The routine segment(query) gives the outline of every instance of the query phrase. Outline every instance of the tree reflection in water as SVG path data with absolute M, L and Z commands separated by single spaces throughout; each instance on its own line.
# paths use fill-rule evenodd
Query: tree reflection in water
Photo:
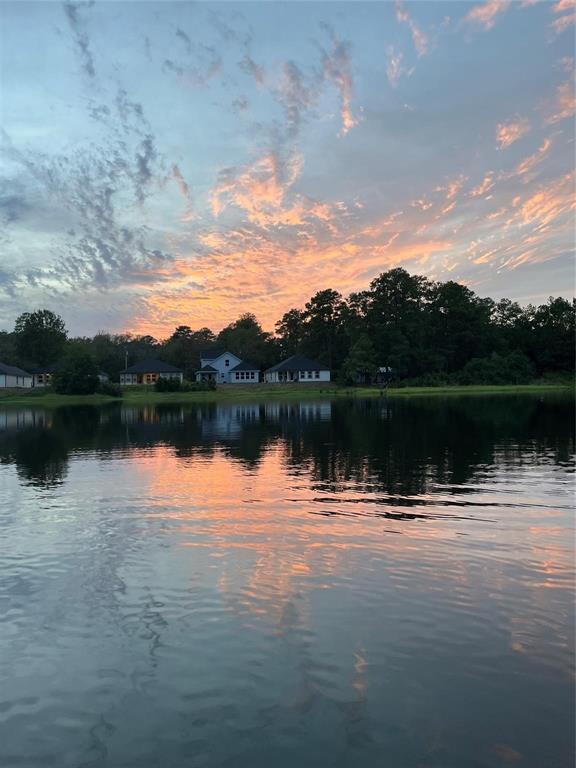
M 198 453 L 208 456 L 221 450 L 247 467 L 258 465 L 269 446 L 282 442 L 288 465 L 299 471 L 305 466 L 319 491 L 342 491 L 351 480 L 388 495 L 387 503 L 409 505 L 412 497 L 424 494 L 437 484 L 458 486 L 460 494 L 475 475 L 502 460 L 531 461 L 534 454 L 543 454 L 564 465 L 574 450 L 573 403 L 568 397 L 508 396 L 481 397 L 412 398 L 225 404 L 83 407 L 65 407 L 46 412 L 29 408 L 0 410 L 0 462 L 16 464 L 22 482 L 48 487 L 62 482 L 66 476 L 70 454 L 94 451 L 104 460 L 114 452 L 145 449 L 161 443 L 172 448 L 176 457 L 188 457 Z

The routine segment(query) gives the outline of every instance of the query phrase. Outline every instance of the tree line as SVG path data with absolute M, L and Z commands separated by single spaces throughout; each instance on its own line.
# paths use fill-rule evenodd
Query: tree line
M 189 379 L 200 366 L 200 350 L 221 347 L 265 369 L 285 357 L 299 353 L 330 366 L 336 379 L 348 384 L 371 382 L 378 367 L 390 368 L 395 381 L 419 384 L 470 383 L 523 383 L 545 375 L 561 376 L 574 371 L 575 302 L 554 296 L 541 306 L 522 306 L 509 299 L 482 298 L 466 286 L 453 281 L 434 281 L 397 267 L 374 278 L 367 289 L 344 297 L 332 288 L 319 291 L 301 308 L 289 309 L 276 324 L 274 333 L 265 332 L 253 313 L 246 313 L 217 333 L 206 327 L 196 329 L 180 324 L 168 338 L 160 340 L 148 335 L 98 333 L 92 337 L 70 337 L 61 317 L 47 310 L 25 313 L 17 319 L 13 332 L 0 332 L 0 360 L 26 368 L 53 365 L 74 357 L 108 373 L 114 381 L 125 367 L 152 356 L 181 368 Z

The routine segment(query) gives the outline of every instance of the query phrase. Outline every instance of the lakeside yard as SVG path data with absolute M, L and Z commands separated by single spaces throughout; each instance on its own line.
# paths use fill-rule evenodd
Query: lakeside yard
M 245 400 L 293 399 L 328 397 L 365 397 L 450 395 L 511 394 L 555 391 L 568 393 L 573 390 L 571 385 L 559 383 L 537 382 L 525 385 L 461 385 L 432 387 L 414 386 L 381 388 L 373 387 L 349 387 L 334 385 L 294 384 L 229 385 L 219 386 L 216 390 L 172 392 L 156 392 L 153 387 L 127 387 L 121 399 L 102 394 L 80 395 L 65 395 L 38 390 L 0 390 L 0 405 L 24 405 L 50 407 L 85 404 L 98 405 L 115 402 L 123 402 L 132 404 L 181 403 L 232 401 Z

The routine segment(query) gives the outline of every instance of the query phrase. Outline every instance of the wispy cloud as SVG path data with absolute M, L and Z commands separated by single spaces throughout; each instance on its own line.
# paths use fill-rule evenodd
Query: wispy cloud
M 480 184 L 474 188 L 470 191 L 469 196 L 473 198 L 476 197 L 482 197 L 488 193 L 494 186 L 494 173 L 490 170 L 484 177 Z
M 486 0 L 486 2 L 476 5 L 468 12 L 464 18 L 464 22 L 481 26 L 486 30 L 490 30 L 494 27 L 497 17 L 505 12 L 510 5 L 510 0 Z
M 402 63 L 403 59 L 403 52 L 396 50 L 394 46 L 388 46 L 386 51 L 387 57 L 387 63 L 386 72 L 389 83 L 394 88 L 396 88 L 401 77 L 406 71 L 404 68 Z
M 184 177 L 178 165 L 174 164 L 172 167 L 172 177 L 174 180 L 180 193 L 186 204 L 186 209 L 184 214 L 182 220 L 186 222 L 193 220 L 195 217 L 192 195 L 189 186 Z
M 217 76 L 222 73 L 222 58 L 217 49 L 211 46 L 202 45 L 195 48 L 193 57 L 187 57 L 186 61 L 182 62 L 174 58 L 165 58 L 162 66 L 164 71 L 173 73 L 177 76 L 179 81 L 183 86 L 195 88 L 205 88 Z
M 414 21 L 406 9 L 402 1 L 400 0 L 396 0 L 395 6 L 396 12 L 396 17 L 398 22 L 406 24 L 409 28 L 412 36 L 412 38 L 418 57 L 422 56 L 428 52 L 429 42 L 427 37 Z
M 317 101 L 317 83 L 307 83 L 305 76 L 297 65 L 290 60 L 283 65 L 281 84 L 278 90 L 278 98 L 284 107 L 288 126 L 289 135 L 295 136 L 299 129 L 303 114 L 307 112 Z
M 551 225 L 562 216 L 576 209 L 576 200 L 574 196 L 574 187 L 575 175 L 573 171 L 550 183 L 541 185 L 539 189 L 524 200 L 517 203 L 518 213 L 523 224 L 533 225 L 537 232 L 548 231 Z
M 509 121 L 498 124 L 496 130 L 496 139 L 499 150 L 505 149 L 528 133 L 531 127 L 529 122 L 526 118 L 516 117 Z
M 82 69 L 89 78 L 95 78 L 96 72 L 88 34 L 83 27 L 80 17 L 79 11 L 83 8 L 88 8 L 92 6 L 94 2 L 79 2 L 75 3 L 68 0 L 62 5 L 71 30 L 75 45 L 79 55 Z
M 187 53 L 191 54 L 193 49 L 192 42 L 190 38 L 186 32 L 180 28 L 177 28 L 175 33 L 177 38 L 181 40 L 184 46 Z
M 547 124 L 554 124 L 562 120 L 573 117 L 576 112 L 576 95 L 573 81 L 568 81 L 561 84 L 557 87 L 554 100 L 549 114 L 546 120 Z
M 576 0 L 559 0 L 553 5 L 552 10 L 554 14 L 563 14 L 565 15 L 560 15 L 550 24 L 558 35 L 576 23 Z
M 550 138 L 546 138 L 542 144 L 537 150 L 537 151 L 520 162 L 516 168 L 515 173 L 519 176 L 523 176 L 527 174 L 547 156 L 552 146 L 552 141 Z
M 254 60 L 247 52 L 238 64 L 238 65 L 243 72 L 253 78 L 258 86 L 262 86 L 265 81 L 265 76 L 264 69 L 254 61 Z
M 331 40 L 331 50 L 323 52 L 323 68 L 324 76 L 329 82 L 333 82 L 339 91 L 340 103 L 340 112 L 342 127 L 341 133 L 344 135 L 359 123 L 352 110 L 353 84 L 351 50 L 350 43 L 339 39 L 331 29 L 325 27 L 329 32 Z
M 576 23 L 576 13 L 572 13 L 561 16 L 553 21 L 551 25 L 557 34 L 561 33 Z

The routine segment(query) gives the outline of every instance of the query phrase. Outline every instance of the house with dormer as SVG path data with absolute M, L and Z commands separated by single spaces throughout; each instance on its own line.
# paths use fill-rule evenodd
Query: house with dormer
M 237 356 L 225 350 L 215 349 L 200 351 L 200 368 L 196 373 L 196 382 L 214 382 L 218 384 L 228 383 L 233 384 L 254 384 L 260 381 L 260 371 L 258 366 L 243 360 Z

